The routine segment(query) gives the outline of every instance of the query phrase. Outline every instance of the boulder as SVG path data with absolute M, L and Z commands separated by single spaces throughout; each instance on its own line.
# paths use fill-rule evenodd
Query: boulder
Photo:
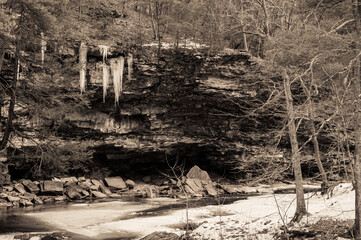
M 193 195 L 196 193 L 187 185 L 185 185 L 184 188 L 185 192 L 189 194 Z
M 55 197 L 54 200 L 57 201 L 66 201 L 67 199 L 67 197 L 63 195 L 61 196 Z
M 127 187 L 125 183 L 121 177 L 109 177 L 104 179 L 106 183 L 108 186 L 109 187 L 115 189 L 126 189 Z
M 225 185 L 220 185 L 221 187 L 226 193 L 231 194 L 236 194 L 237 192 L 237 191 L 234 187 Z
M 79 188 L 74 185 L 70 185 L 72 186 L 67 187 L 65 191 L 66 194 L 70 199 L 75 200 L 81 199 L 81 197 L 82 197 L 80 193 L 82 189 Z
M 85 182 L 80 182 L 79 181 L 78 186 L 84 189 L 88 189 L 92 187 L 90 186 L 95 186 L 90 183 L 91 182 L 83 181 Z
M 218 195 L 218 193 L 214 186 L 211 184 L 207 184 L 205 187 L 206 190 L 208 194 L 209 195 L 214 197 Z
M 31 193 L 26 193 L 22 195 L 20 195 L 18 196 L 22 199 L 25 199 L 31 201 L 35 198 L 33 197 L 36 197 L 36 195 Z
M 149 198 L 155 198 L 156 197 L 153 191 L 153 188 L 150 186 L 146 186 L 145 189 L 146 193 L 146 197 Z
M 15 188 L 11 185 L 5 185 L 7 186 L 3 186 L 3 190 L 9 192 L 13 191 L 14 189 Z
M 72 185 L 74 185 L 78 183 L 78 181 L 76 177 L 68 177 L 66 178 L 60 178 L 61 182 L 63 182 L 63 186 L 66 187 Z
M 40 189 L 37 185 L 37 184 L 29 180 L 23 180 L 22 183 L 25 187 L 30 193 L 37 194 L 40 190 Z
M 108 196 L 98 191 L 92 191 L 92 195 L 97 198 L 105 198 Z
M 200 180 L 198 179 L 193 179 L 187 178 L 185 184 L 188 186 L 196 193 L 200 193 L 204 191 L 204 189 Z
M 133 189 L 135 186 L 136 185 L 134 181 L 129 179 L 125 181 L 126 184 L 128 188 Z
M 115 193 L 111 193 L 113 194 L 109 195 L 110 198 L 119 198 L 122 196 L 120 195 Z
M 63 192 L 63 182 L 59 181 L 50 181 L 46 180 L 46 181 L 41 182 L 40 187 L 41 185 L 41 192 L 44 193 L 58 194 L 62 194 Z
M 19 193 L 24 194 L 26 193 L 26 191 L 23 185 L 24 184 L 18 183 L 17 184 L 16 183 L 14 187 Z
M 7 200 L 10 202 L 18 202 L 22 199 L 18 198 L 20 197 L 10 196 L 11 195 L 7 196 Z
M 90 190 L 94 191 L 98 191 L 99 190 L 99 186 L 93 185 L 91 185 L 90 188 Z
M 78 181 L 78 179 L 77 178 L 73 176 L 73 177 L 60 178 L 60 180 L 64 183 L 68 182 L 72 182 L 77 183 Z
M 89 197 L 90 195 L 88 191 L 83 189 L 82 188 L 81 193 L 84 197 Z
M 50 197 L 43 197 L 45 196 L 41 197 L 41 201 L 42 199 L 43 203 L 48 204 L 50 204 L 54 202 L 55 201 L 54 198 Z
M 188 178 L 203 180 L 209 182 L 211 182 L 211 179 L 206 171 L 202 170 L 196 165 L 195 164 L 189 171 L 186 176 Z
M 80 182 L 85 182 L 86 180 L 86 178 L 84 177 L 79 177 L 78 180 Z
M 103 185 L 99 185 L 101 186 L 99 187 L 101 191 L 102 192 L 107 195 L 111 195 L 112 193 L 109 188 Z
M 103 186 L 103 183 L 99 180 L 94 179 L 90 181 L 92 182 L 91 183 L 99 188 L 102 184 Z
M 154 232 L 150 234 L 143 238 L 140 239 L 143 240 L 177 240 L 181 238 L 176 234 L 174 233 L 163 232 Z
M 29 206 L 33 206 L 34 205 L 30 200 L 24 199 L 20 199 L 19 203 L 20 205 L 21 206 L 25 206 L 23 207 Z
M 44 204 L 43 200 L 37 196 L 35 196 L 32 201 L 33 201 L 33 203 L 40 205 Z

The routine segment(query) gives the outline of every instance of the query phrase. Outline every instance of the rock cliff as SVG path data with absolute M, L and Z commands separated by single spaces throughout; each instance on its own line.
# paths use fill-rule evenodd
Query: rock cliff
M 123 92 L 118 106 L 115 106 L 111 91 L 105 103 L 102 102 L 101 69 L 95 55 L 89 57 L 90 85 L 96 90 L 90 111 L 65 116 L 65 120 L 77 128 L 76 135 L 81 135 L 82 139 L 93 138 L 98 139 L 96 149 L 95 160 L 107 167 L 115 174 L 124 174 L 132 171 L 143 172 L 162 169 L 165 165 L 165 160 L 179 158 L 190 165 L 197 164 L 203 168 L 216 170 L 221 174 L 241 173 L 238 168 L 250 156 L 274 157 L 283 158 L 279 153 L 265 153 L 264 147 L 269 145 L 274 136 L 272 132 L 280 128 L 283 114 L 278 105 L 264 106 L 271 94 L 282 83 L 281 79 L 266 72 L 258 61 L 245 52 L 227 51 L 214 55 L 209 55 L 205 52 L 199 51 L 164 49 L 160 60 L 155 56 L 153 47 L 143 48 L 143 54 L 135 57 L 133 78 L 124 80 Z M 73 138 L 74 131 L 65 131 L 62 136 Z M 277 110 L 281 115 L 273 114 Z
M 229 50 L 216 54 L 208 54 L 207 50 L 171 49 L 162 49 L 162 56 L 158 59 L 156 48 L 149 46 L 135 52 L 134 57 L 132 77 L 125 77 L 122 93 L 118 105 L 114 105 L 114 93 L 110 88 L 105 102 L 103 102 L 102 83 L 102 56 L 100 51 L 90 48 L 88 55 L 88 89 L 92 91 L 90 108 L 78 113 L 64 114 L 62 124 L 56 128 L 57 138 L 69 141 L 85 141 L 91 139 L 94 143 L 94 167 L 106 169 L 107 174 L 114 175 L 130 176 L 134 174 L 149 174 L 163 171 L 168 168 L 165 160 L 174 161 L 178 159 L 189 167 L 195 164 L 206 170 L 230 177 L 234 176 L 244 178 L 261 176 L 273 161 L 283 162 L 286 168 L 290 167 L 289 161 L 285 160 L 282 152 L 274 150 L 273 143 L 277 142 L 277 133 L 283 127 L 284 111 L 280 102 L 266 104 L 271 97 L 278 93 L 283 81 L 280 77 L 267 71 L 261 61 L 244 52 Z M 111 48 L 108 55 L 109 59 L 123 55 Z M 41 124 L 50 128 L 52 123 L 41 122 Z M 261 162 L 267 165 L 259 167 Z

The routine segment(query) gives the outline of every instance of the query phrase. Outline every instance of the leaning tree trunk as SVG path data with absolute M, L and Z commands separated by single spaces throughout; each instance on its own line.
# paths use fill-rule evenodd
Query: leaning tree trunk
M 315 127 L 315 119 L 314 108 L 314 104 L 312 100 L 312 94 L 303 81 L 300 77 L 301 84 L 303 88 L 304 92 L 307 97 L 308 108 L 309 114 L 308 113 L 310 121 L 309 124 L 312 136 L 312 140 L 314 148 L 315 159 L 322 178 L 321 193 L 324 194 L 327 192 L 328 187 L 328 183 L 327 176 L 322 164 L 321 157 L 317 135 Z M 309 88 L 312 88 L 313 82 L 312 80 L 311 82 L 311 87 Z
M 355 135 L 356 147 L 355 160 L 353 168 L 354 168 L 354 172 L 355 202 L 355 218 L 354 229 L 355 239 L 360 240 L 361 238 L 361 115 L 359 111 L 356 111 L 356 137 Z M 360 99 L 361 89 L 360 83 L 361 79 L 360 66 L 360 60 L 357 56 L 356 66 L 354 68 L 356 75 L 355 81 L 356 87 L 355 86 L 357 99 L 356 104 L 357 109 L 361 109 L 361 103 Z
M 296 193 L 296 211 L 292 221 L 297 222 L 302 219 L 303 216 L 307 213 L 304 196 L 303 184 L 301 166 L 300 162 L 298 145 L 297 136 L 297 132 L 295 124 L 295 115 L 293 107 L 293 102 L 291 90 L 290 85 L 290 80 L 285 70 L 284 83 L 284 87 L 286 100 L 288 120 L 288 128 L 292 151 L 292 164 L 294 172 L 295 177 Z

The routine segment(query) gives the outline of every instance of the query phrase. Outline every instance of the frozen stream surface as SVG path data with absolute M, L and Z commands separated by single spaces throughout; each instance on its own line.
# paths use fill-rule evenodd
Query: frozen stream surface
M 5 210 L 0 214 L 0 239 L 11 239 L 16 234 L 24 232 L 42 232 L 65 231 L 72 235 L 76 239 L 138 239 L 146 235 L 155 231 L 177 231 L 173 226 L 186 221 L 185 206 L 185 200 L 178 200 L 167 198 L 157 198 L 153 199 L 122 199 L 102 202 L 59 204 L 58 205 L 33 207 Z M 190 216 L 197 211 L 197 215 L 206 215 L 209 211 L 206 207 L 216 207 L 221 200 L 222 205 L 231 203 L 246 197 L 242 196 L 229 197 L 217 199 L 213 198 L 192 199 L 190 202 L 191 209 L 196 211 L 190 211 Z

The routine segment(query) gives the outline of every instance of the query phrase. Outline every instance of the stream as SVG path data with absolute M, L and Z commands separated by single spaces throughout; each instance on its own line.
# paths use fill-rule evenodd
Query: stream
M 116 199 L 118 200 L 110 199 L 101 201 L 85 202 L 77 202 L 38 206 L 22 208 L 0 209 L 0 239 L 13 239 L 13 236 L 25 233 L 63 232 L 74 239 L 85 240 L 138 239 L 155 231 L 176 230 L 176 226 L 186 221 L 186 215 L 185 210 L 186 200 L 166 198 L 144 199 L 134 198 Z M 246 195 L 229 196 L 216 198 L 204 198 L 190 199 L 188 208 L 192 209 L 189 218 L 194 219 L 209 215 L 211 210 L 216 206 L 230 204 L 238 200 L 247 199 Z

